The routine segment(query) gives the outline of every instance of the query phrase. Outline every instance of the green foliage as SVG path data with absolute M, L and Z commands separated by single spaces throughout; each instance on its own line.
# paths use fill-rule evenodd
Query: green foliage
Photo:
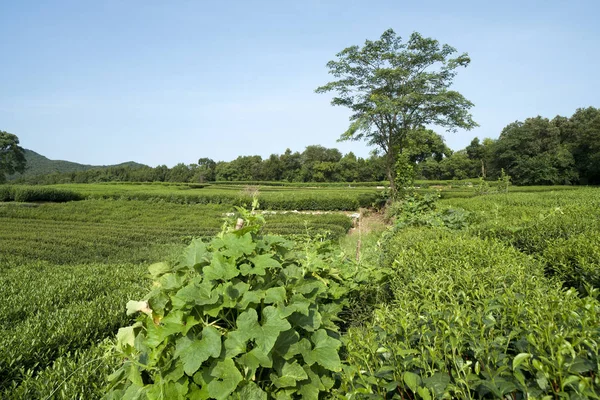
M 510 185 L 511 185 L 511 176 L 505 173 L 504 169 L 501 169 L 501 171 L 500 175 L 498 179 L 498 183 L 497 188 L 498 192 L 503 193 L 507 193 Z
M 119 327 L 130 322 L 131 318 L 124 315 L 122 311 L 128 296 L 136 294 L 141 295 L 144 287 L 143 268 L 130 264 L 115 265 L 89 264 L 83 266 L 58 266 L 43 262 L 31 262 L 8 268 L 4 263 L 0 275 L 3 284 L 0 289 L 0 393 L 8 388 L 17 386 L 22 380 L 32 379 L 40 369 L 47 367 L 56 359 L 84 349 L 104 339 Z
M 377 146 L 385 154 L 387 174 L 395 193 L 395 176 L 394 165 L 400 152 L 409 145 L 408 136 L 411 132 L 420 131 L 423 136 L 427 134 L 424 126 L 433 124 L 453 130 L 457 128 L 469 129 L 477 126 L 468 111 L 474 105 L 456 91 L 450 90 L 457 68 L 469 66 L 470 59 L 466 53 L 452 58 L 456 50 L 448 45 L 441 45 L 437 40 L 426 38 L 415 31 L 405 43 L 392 29 L 387 29 L 379 39 L 374 41 L 367 40 L 363 47 L 351 46 L 337 54 L 337 60 L 328 61 L 329 72 L 338 79 L 316 89 L 317 93 L 337 92 L 337 96 L 333 98 L 332 105 L 348 107 L 352 110 L 351 124 L 347 131 L 341 136 L 341 140 L 366 140 L 369 144 Z
M 463 229 L 468 225 L 469 213 L 462 209 L 458 208 L 452 208 L 440 210 L 437 209 L 437 200 L 441 195 L 437 193 L 427 193 L 423 196 L 416 193 L 409 193 L 404 198 L 393 203 L 387 210 L 386 215 L 388 219 L 394 219 L 394 225 L 387 235 L 410 226 L 446 227 L 452 229 Z
M 79 349 L 71 350 L 55 360 L 46 369 L 39 371 L 29 370 L 24 372 L 23 379 L 20 383 L 15 382 L 3 391 L 0 388 L 0 398 L 15 400 L 48 399 L 94 399 L 101 398 L 106 392 L 106 377 L 118 367 L 118 360 L 110 351 L 111 342 L 105 341 L 86 349 Z
M 141 311 L 136 324 L 120 330 L 118 347 L 124 357 L 123 367 L 112 375 L 112 390 L 108 398 L 191 398 L 195 399 L 210 398 L 224 399 L 230 396 L 264 398 L 291 398 L 299 395 L 314 398 L 334 387 L 334 373 L 341 370 L 341 361 L 338 352 L 341 346 L 335 323 L 342 308 L 345 292 L 340 273 L 330 255 L 317 253 L 307 248 L 303 254 L 295 253 L 293 244 L 280 237 L 260 234 L 261 215 L 238 210 L 243 214 L 244 226 L 237 230 L 227 229 L 207 244 L 196 239 L 182 254 L 178 262 L 173 266 L 163 263 L 150 266 L 150 272 L 155 282 L 155 288 L 142 302 L 130 302 L 130 311 Z
M 266 160 L 259 156 L 241 156 L 229 162 L 222 161 L 216 162 L 208 158 L 200 158 L 197 164 L 189 164 L 179 163 L 172 168 L 162 165 L 151 167 L 131 162 L 110 166 L 99 166 L 85 165 L 64 161 L 50 160 L 30 150 L 24 150 L 29 167 L 23 174 L 16 174 L 8 177 L 19 183 L 36 184 L 118 182 L 204 183 L 218 181 L 224 182 L 261 181 L 277 181 L 281 184 L 291 183 L 298 184 L 312 182 L 341 183 L 383 180 L 385 174 L 381 158 L 375 155 L 365 159 L 348 152 L 343 158 L 338 148 L 328 149 L 317 145 L 309 146 L 301 153 L 287 149 L 283 155 L 271 154 Z
M 13 186 L 12 192 L 14 197 L 14 201 L 21 202 L 65 202 L 82 200 L 83 196 L 75 192 L 68 190 L 47 187 L 27 186 Z
M 562 281 L 566 287 L 573 287 L 583 294 L 591 294 L 591 288 L 600 288 L 600 235 L 586 232 L 581 234 L 573 235 L 568 238 L 558 238 L 552 242 L 552 244 L 544 249 L 541 255 L 541 259 L 545 264 L 548 273 Z
M 351 327 L 345 339 L 347 354 L 340 391 L 356 398 L 545 398 L 598 398 L 599 378 L 598 315 L 600 304 L 593 296 L 580 298 L 575 290 L 565 291 L 544 277 L 543 266 L 529 257 L 498 242 L 437 230 L 411 228 L 394 235 L 383 259 L 382 267 L 391 267 L 394 271 L 389 278 L 393 297 L 377 309 L 371 322 L 361 327 Z
M 14 195 L 13 191 L 12 186 L 2 185 L 0 185 L 0 202 L 4 202 L 13 201 L 14 199 Z
M 527 119 L 523 122 L 515 122 L 504 128 L 494 147 L 494 163 L 497 169 L 505 169 L 512 177 L 514 182 L 521 185 L 552 184 L 567 184 L 576 182 L 578 178 L 574 165 L 574 159 L 567 146 L 561 142 L 560 129 L 547 119 L 540 117 Z
M 150 283 L 144 278 L 145 264 L 172 258 L 194 237 L 211 237 L 220 231 L 225 213 L 230 207 L 219 205 L 185 205 L 161 202 L 87 200 L 78 202 L 35 204 L 8 203 L 0 205 L 0 301 L 0 398 L 30 399 L 47 397 L 57 386 L 56 398 L 98 398 L 103 395 L 107 371 L 116 369 L 118 363 L 103 358 L 93 347 L 97 342 L 114 335 L 118 327 L 127 325 L 132 320 L 122 312 L 129 297 L 140 298 Z M 351 223 L 350 218 L 340 214 L 325 214 L 311 215 L 290 213 L 267 215 L 265 230 L 292 236 L 318 236 L 328 232 L 328 238 L 343 235 Z
M 46 187 L 32 186 L 24 186 L 20 185 L 6 186 L 0 186 L 0 202 L 16 201 L 17 202 L 65 202 L 82 200 L 84 197 L 80 194 L 70 190 Z
M 24 149 L 19 146 L 19 140 L 17 136 L 4 131 L 0 130 L 0 184 L 4 183 L 6 179 L 6 175 L 14 174 L 16 172 L 24 172 L 27 163 L 25 158 Z
M 401 153 L 398 157 L 395 167 L 395 183 L 399 193 L 403 193 L 410 188 L 414 186 L 415 173 L 414 168 L 415 168 L 414 164 L 410 159 L 407 153 Z
M 253 194 L 248 191 L 246 186 L 236 185 L 221 185 L 214 187 L 192 188 L 188 185 L 122 184 L 72 184 L 68 185 L 52 185 L 47 188 L 53 188 L 71 190 L 86 198 L 101 199 L 143 200 L 157 202 L 166 202 L 182 204 L 217 204 L 241 206 L 247 206 L 251 204 Z M 378 189 L 372 187 L 360 188 L 336 187 L 308 188 L 279 187 L 258 187 L 258 194 L 263 208 L 267 210 L 319 210 L 324 211 L 347 210 L 356 210 L 362 207 L 369 207 L 377 199 Z

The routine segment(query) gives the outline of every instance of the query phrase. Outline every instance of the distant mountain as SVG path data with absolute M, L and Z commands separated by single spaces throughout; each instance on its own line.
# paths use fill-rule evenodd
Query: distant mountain
M 56 172 L 63 173 L 75 172 L 93 169 L 98 169 L 123 166 L 134 167 L 144 167 L 145 165 L 131 161 L 113 165 L 102 165 L 104 166 L 80 164 L 74 162 L 59 160 L 51 160 L 46 157 L 28 149 L 24 149 L 27 162 L 27 170 L 22 174 L 16 174 L 8 177 L 9 180 L 22 177 L 51 174 Z

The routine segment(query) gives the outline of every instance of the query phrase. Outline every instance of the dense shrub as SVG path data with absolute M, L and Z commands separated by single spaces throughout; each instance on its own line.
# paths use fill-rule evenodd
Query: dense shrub
M 119 349 L 124 353 L 123 367 L 112 375 L 113 385 L 109 398 L 204 398 L 264 398 L 268 396 L 280 398 L 318 398 L 320 393 L 331 391 L 335 381 L 335 372 L 341 370 L 341 362 L 338 352 L 341 346 L 335 322 L 342 307 L 342 298 L 345 292 L 341 278 L 327 257 L 314 253 L 298 254 L 293 251 L 293 244 L 280 237 L 259 234 L 259 226 L 252 223 L 261 217 L 246 214 L 246 227 L 219 235 L 208 244 L 196 240 L 184 251 L 179 262 L 173 266 L 163 263 L 152 265 L 149 270 L 156 282 L 154 290 L 141 302 L 130 302 L 128 306 L 131 312 L 141 311 L 137 324 L 119 331 Z
M 407 229 L 395 236 L 387 248 L 389 252 L 383 260 L 393 271 L 389 277 L 393 298 L 377 310 L 371 323 L 349 329 L 347 337 L 347 361 L 341 390 L 358 396 L 372 394 L 372 398 L 511 398 L 515 399 L 555 397 L 574 398 L 597 398 L 600 385 L 598 374 L 600 328 L 598 324 L 599 302 L 593 297 L 579 298 L 576 291 L 564 291 L 555 283 L 545 278 L 542 264 L 497 241 L 480 239 L 440 230 Z
M 0 185 L 0 202 L 14 201 L 14 196 L 12 188 L 12 186 L 4 185 Z
M 567 288 L 572 287 L 576 288 L 581 294 L 589 294 L 589 287 L 600 288 L 600 236 L 596 234 L 585 233 L 572 236 L 567 239 L 557 239 L 543 251 L 541 258 L 547 267 L 547 272 L 561 280 Z
M 77 193 L 69 190 L 45 187 L 37 186 L 13 186 L 12 191 L 14 201 L 21 202 L 62 202 L 82 200 L 84 197 Z

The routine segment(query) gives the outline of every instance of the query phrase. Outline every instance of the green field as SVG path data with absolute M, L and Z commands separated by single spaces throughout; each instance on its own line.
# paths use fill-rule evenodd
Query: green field
M 600 191 L 593 188 L 553 187 L 510 188 L 509 193 L 480 195 L 471 187 L 443 188 L 441 200 L 428 202 L 418 197 L 395 205 L 389 224 L 363 225 L 354 235 L 345 236 L 352 222 L 344 213 L 314 214 L 289 213 L 266 214 L 264 232 L 285 235 L 303 247 L 307 237 L 332 239 L 333 256 L 321 267 L 338 270 L 346 277 L 347 297 L 339 328 L 345 344 L 340 354 L 344 368 L 336 373 L 335 383 L 326 390 L 334 395 L 352 394 L 356 398 L 600 398 L 600 305 L 596 288 L 600 285 Z M 235 212 L 232 204 L 194 201 L 208 195 L 249 199 L 248 192 L 257 188 L 243 186 L 194 188 L 158 185 L 57 185 L 81 194 L 88 199 L 63 203 L 0 202 L 0 357 L 0 399 L 54 399 L 99 398 L 106 392 L 106 378 L 123 363 L 110 349 L 117 329 L 131 324 L 136 317 L 124 314 L 127 300 L 142 298 L 152 288 L 147 267 L 157 261 L 175 262 L 183 248 L 196 236 L 208 240 L 220 231 L 227 212 Z M 375 192 L 374 188 L 299 188 L 259 187 L 259 198 L 317 199 L 315 204 L 358 204 L 358 196 Z
M 108 183 L 106 184 L 74 184 L 52 185 L 48 187 L 70 190 L 89 198 L 162 201 L 186 204 L 218 204 L 251 205 L 253 195 L 258 194 L 262 209 L 273 210 L 356 210 L 360 207 L 367 207 L 377 200 L 379 190 L 373 187 L 306 187 L 301 188 L 278 186 L 243 185 L 235 184 L 209 186 L 198 188 L 192 184 L 167 185 L 157 184 L 120 184 Z
M 147 267 L 150 263 L 173 258 L 194 237 L 208 238 L 219 232 L 227 213 L 235 211 L 231 205 L 178 204 L 135 200 L 92 199 L 64 203 L 0 203 L 0 294 L 0 388 L 1 398 L 43 398 L 64 379 L 68 381 L 60 388 L 63 398 L 73 398 L 71 393 L 92 393 L 103 384 L 102 380 L 109 368 L 104 358 L 93 364 L 93 373 L 86 369 L 68 377 L 75 369 L 103 354 L 97 343 L 113 336 L 118 327 L 125 325 L 131 320 L 122 311 L 130 298 L 141 297 L 148 287 Z M 287 213 L 266 216 L 265 231 L 287 235 L 337 237 L 345 233 L 351 226 L 351 219 L 340 213 L 318 215 Z

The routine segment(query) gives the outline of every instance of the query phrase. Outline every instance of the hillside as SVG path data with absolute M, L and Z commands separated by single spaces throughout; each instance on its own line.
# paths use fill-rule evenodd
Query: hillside
M 16 174 L 7 177 L 10 180 L 30 176 L 43 175 L 55 173 L 65 173 L 82 171 L 86 170 L 121 166 L 140 167 L 146 166 L 144 164 L 140 164 L 132 161 L 126 162 L 120 164 L 103 166 L 82 164 L 61 160 L 52 160 L 29 149 L 25 149 L 25 155 L 27 162 L 27 170 L 22 174 Z

